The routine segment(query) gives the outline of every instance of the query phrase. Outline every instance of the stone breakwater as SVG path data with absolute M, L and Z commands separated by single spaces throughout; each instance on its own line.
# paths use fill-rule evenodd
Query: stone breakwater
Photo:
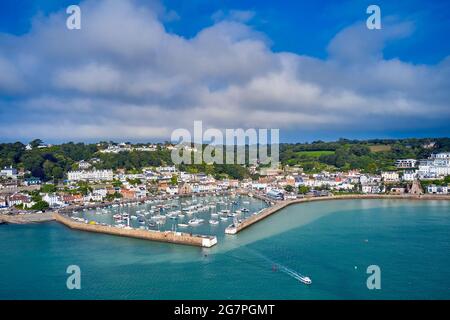
M 290 205 L 308 202 L 316 201 L 339 200 L 362 199 L 385 199 L 408 200 L 450 200 L 450 195 L 375 195 L 341 195 L 337 196 L 315 197 L 307 197 L 298 199 L 283 201 L 279 201 L 274 205 L 257 214 L 250 217 L 240 223 L 236 226 L 231 225 L 224 231 L 228 234 L 235 234 L 266 218 L 271 215 Z
M 55 219 L 52 212 L 48 212 L 44 213 L 39 213 L 17 214 L 13 215 L 5 214 L 0 214 L 0 223 L 16 224 L 20 224 L 37 223 L 46 222 L 55 220 Z
M 129 237 L 148 240 L 195 246 L 204 247 L 208 248 L 214 246 L 217 242 L 217 238 L 213 236 L 191 235 L 193 234 L 169 231 L 163 231 L 145 230 L 135 229 L 119 228 L 107 225 L 91 224 L 75 221 L 59 213 L 54 213 L 55 220 L 73 229 L 91 232 L 101 233 L 119 236 Z

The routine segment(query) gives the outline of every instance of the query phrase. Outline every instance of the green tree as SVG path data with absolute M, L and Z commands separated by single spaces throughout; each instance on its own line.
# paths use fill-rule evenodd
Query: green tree
M 306 186 L 299 186 L 298 190 L 299 194 L 307 194 L 310 190 L 310 188 Z
M 41 187 L 41 192 L 44 193 L 53 193 L 57 191 L 57 187 L 55 185 L 51 184 L 43 184 Z
M 49 204 L 45 201 L 39 200 L 41 201 L 37 201 L 31 208 L 33 210 L 37 210 L 42 211 L 49 208 Z

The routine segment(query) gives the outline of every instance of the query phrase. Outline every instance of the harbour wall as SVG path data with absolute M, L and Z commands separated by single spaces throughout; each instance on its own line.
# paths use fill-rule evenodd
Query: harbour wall
M 240 223 L 237 227 L 227 228 L 226 233 L 229 234 L 235 234 L 266 218 L 271 215 L 291 205 L 307 202 L 318 201 L 340 200 L 363 199 L 386 199 L 409 200 L 450 200 L 450 195 L 380 195 L 374 194 L 372 195 L 340 195 L 336 196 L 314 197 L 308 197 L 297 199 L 282 201 L 272 201 L 276 204 L 270 207 L 269 207 L 258 214 L 250 217 Z
M 91 232 L 101 233 L 119 236 L 136 238 L 155 241 L 203 247 L 208 248 L 214 246 L 217 242 L 217 238 L 213 236 L 192 235 L 187 233 L 168 231 L 159 231 L 149 230 L 131 229 L 119 228 L 106 225 L 84 223 L 75 221 L 59 213 L 54 213 L 55 220 L 73 229 Z
M 37 223 L 46 222 L 55 220 L 52 212 L 46 212 L 44 213 L 37 213 L 17 214 L 13 215 L 5 214 L 0 214 L 0 223 L 16 224 L 20 224 Z

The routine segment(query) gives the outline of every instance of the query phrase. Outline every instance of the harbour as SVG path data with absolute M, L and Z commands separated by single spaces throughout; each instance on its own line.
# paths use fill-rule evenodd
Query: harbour
M 269 204 L 264 200 L 244 194 L 229 193 L 216 195 L 198 195 L 147 199 L 141 202 L 116 203 L 103 206 L 65 209 L 55 214 L 55 220 L 73 229 L 118 235 L 150 240 L 198 246 L 209 248 L 217 244 L 217 236 L 224 234 L 231 221 L 236 220 L 244 220 L 263 211 Z
M 449 250 L 449 201 L 399 201 L 395 199 L 362 199 L 331 201 L 311 201 L 287 207 L 254 225 L 236 236 L 218 236 L 218 243 L 210 248 L 189 246 L 88 232 L 74 232 L 57 222 L 38 224 L 13 224 L 0 227 L 0 251 L 2 255 L 0 270 L 3 275 L 0 296 L 10 299 L 215 299 L 397 299 L 444 299 L 448 298 L 449 272 L 444 267 L 435 273 L 436 267 L 448 265 L 450 258 L 442 253 Z M 376 292 L 366 289 L 366 267 L 371 264 L 381 265 L 383 274 L 383 290 Z M 82 290 L 70 291 L 65 288 L 67 266 L 75 263 L 80 266 L 83 274 Z M 312 285 L 306 285 L 284 271 L 283 266 L 311 279 Z M 33 265 L 33 273 L 29 272 L 29 265 Z M 272 290 L 274 282 L 278 289 Z

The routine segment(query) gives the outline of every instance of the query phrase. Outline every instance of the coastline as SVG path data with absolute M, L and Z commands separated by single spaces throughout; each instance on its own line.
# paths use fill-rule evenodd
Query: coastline
M 241 223 L 238 232 L 263 219 L 275 213 L 288 206 L 305 202 L 318 201 L 343 200 L 362 199 L 386 199 L 409 200 L 419 201 L 428 200 L 450 200 L 450 195 L 391 195 L 377 194 L 369 195 L 353 194 L 351 195 L 343 195 L 320 197 L 308 197 L 297 199 L 276 202 L 274 206 L 269 207 L 259 214 L 251 217 L 245 221 Z M 63 213 L 69 210 L 68 208 L 63 208 L 67 210 L 55 211 L 50 211 L 43 213 L 37 213 L 19 214 L 13 215 L 1 213 L 0 216 L 0 223 L 11 224 L 43 223 L 44 222 L 55 221 L 54 213 L 56 212 Z M 106 204 L 97 205 L 103 207 L 111 204 L 110 203 Z M 261 197 L 262 200 L 266 201 L 267 197 Z M 254 196 L 260 198 L 259 194 L 254 194 Z M 94 208 L 98 206 L 88 206 Z

